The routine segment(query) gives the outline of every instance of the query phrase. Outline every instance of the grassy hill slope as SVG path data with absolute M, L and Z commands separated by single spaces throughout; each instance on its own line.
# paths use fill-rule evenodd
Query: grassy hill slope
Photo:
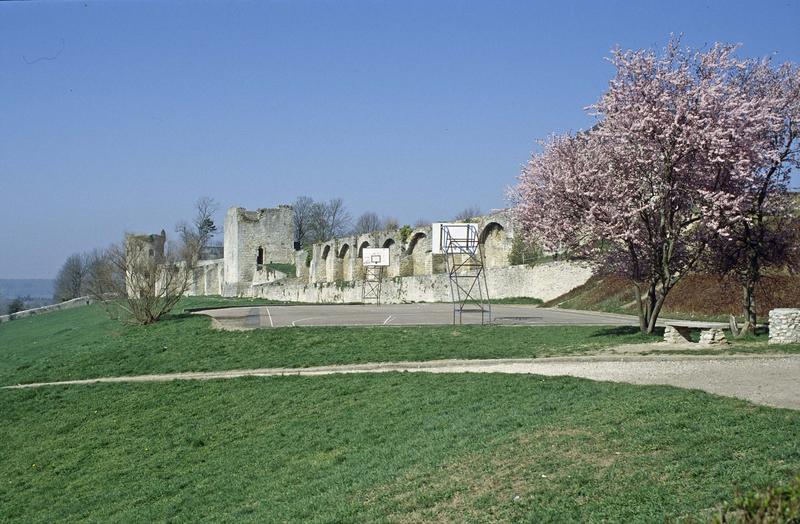
M 704 519 L 737 492 L 784 484 L 800 470 L 800 412 L 754 406 L 742 401 L 668 387 L 604 383 L 578 379 L 504 375 L 387 373 L 380 375 L 257 378 L 165 383 L 111 384 L 0 391 L 0 484 L 0 522 L 105 521 L 281 521 L 304 522 L 403 521 L 671 521 L 687 516 Z M 556 327 L 285 328 L 236 333 L 212 331 L 209 319 L 180 312 L 152 326 L 130 326 L 109 320 L 98 305 L 23 319 L 0 325 L 0 384 L 136 373 L 458 357 L 481 358 L 579 353 L 610 345 L 649 340 L 626 328 Z M 232 305 L 229 299 L 194 298 L 181 306 Z
M 788 481 L 800 467 L 800 412 L 751 406 L 745 402 L 667 387 L 640 387 L 567 378 L 494 375 L 390 374 L 377 376 L 286 377 L 155 384 L 107 385 L 0 391 L 0 407 L 5 421 L 0 426 L 0 520 L 7 522 L 101 521 L 396 522 L 453 521 L 508 522 L 602 521 L 619 522 L 662 522 L 686 515 L 701 516 L 737 492 Z
M 727 321 L 730 314 L 741 315 L 742 290 L 735 281 L 707 275 L 688 275 L 679 282 L 667 297 L 662 313 L 663 317 L 687 319 L 706 319 Z M 624 278 L 612 276 L 595 276 L 583 285 L 543 305 L 547 307 L 558 307 L 632 314 L 637 314 L 632 282 Z M 764 277 L 756 293 L 757 315 L 765 321 L 769 310 L 780 307 L 800 307 L 800 276 L 773 275 Z
M 305 367 L 315 365 L 450 358 L 537 357 L 588 352 L 613 345 L 651 341 L 655 338 L 642 336 L 634 328 L 566 326 L 562 327 L 454 326 L 400 327 L 324 327 L 263 329 L 245 332 L 223 332 L 212 329 L 209 317 L 177 312 L 162 321 L 148 326 L 126 325 L 109 319 L 101 307 L 94 305 L 17 320 L 0 325 L 0 385 L 19 383 L 107 376 L 185 371 L 203 371 L 268 367 Z M 185 307 L 197 307 L 201 304 L 220 304 L 219 299 L 195 297 L 184 302 Z

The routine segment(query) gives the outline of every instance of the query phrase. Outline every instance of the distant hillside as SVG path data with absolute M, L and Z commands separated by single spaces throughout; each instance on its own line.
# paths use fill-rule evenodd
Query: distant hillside
M 18 296 L 23 297 L 42 298 L 51 299 L 54 293 L 54 285 L 55 281 L 52 279 L 0 279 L 0 297 L 7 299 L 13 298 Z

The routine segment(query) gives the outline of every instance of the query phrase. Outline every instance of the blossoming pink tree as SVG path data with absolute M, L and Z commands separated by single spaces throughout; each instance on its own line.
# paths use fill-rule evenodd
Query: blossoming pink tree
M 769 149 L 763 164 L 757 166 L 750 184 L 742 189 L 749 194 L 749 206 L 745 211 L 745 219 L 734 224 L 728 236 L 716 238 L 712 243 L 709 258 L 711 268 L 724 275 L 729 274 L 737 278 L 742 287 L 742 305 L 744 324 L 740 331 L 732 321 L 731 329 L 735 335 L 754 333 L 757 321 L 755 298 L 755 289 L 765 268 L 788 268 L 797 272 L 800 265 L 800 234 L 797 221 L 792 212 L 793 203 L 788 193 L 789 176 L 792 168 L 800 168 L 800 69 L 788 63 L 774 69 L 767 60 L 752 64 L 741 77 L 752 98 L 760 98 L 771 104 L 773 112 L 780 116 L 782 124 L 773 128 L 768 143 Z
M 573 136 L 557 136 L 544 143 L 542 152 L 532 156 L 513 195 L 517 217 L 524 233 L 545 243 L 552 250 L 574 249 L 600 264 L 605 270 L 627 276 L 633 281 L 642 332 L 652 333 L 667 295 L 683 275 L 695 267 L 711 239 L 726 235 L 741 220 L 753 197 L 742 189 L 753 183 L 756 168 L 769 160 L 769 139 L 781 124 L 766 96 L 754 96 L 744 78 L 753 63 L 735 58 L 733 46 L 717 45 L 705 52 L 686 51 L 673 39 L 661 54 L 651 51 L 614 51 L 611 61 L 617 71 L 606 92 L 592 108 L 599 121 L 590 131 Z

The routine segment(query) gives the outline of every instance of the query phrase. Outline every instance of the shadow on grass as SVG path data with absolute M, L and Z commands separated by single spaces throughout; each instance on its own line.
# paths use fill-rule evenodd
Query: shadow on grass
M 616 326 L 614 327 L 609 327 L 600 329 L 590 336 L 591 337 L 621 336 L 628 335 L 632 335 L 641 334 L 640 329 L 635 326 Z

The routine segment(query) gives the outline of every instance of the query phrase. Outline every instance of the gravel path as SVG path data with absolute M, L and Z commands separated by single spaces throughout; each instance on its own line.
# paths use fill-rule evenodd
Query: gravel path
M 251 376 L 307 376 L 354 373 L 377 373 L 397 371 L 438 373 L 499 373 L 581 377 L 594 380 L 644 384 L 664 384 L 748 400 L 756 404 L 800 410 L 800 356 L 782 355 L 736 355 L 714 356 L 674 355 L 639 356 L 602 356 L 527 359 L 445 360 L 418 362 L 375 363 L 301 368 L 272 368 L 207 372 L 196 372 L 114 377 L 5 386 L 10 389 L 63 385 L 221 379 Z

